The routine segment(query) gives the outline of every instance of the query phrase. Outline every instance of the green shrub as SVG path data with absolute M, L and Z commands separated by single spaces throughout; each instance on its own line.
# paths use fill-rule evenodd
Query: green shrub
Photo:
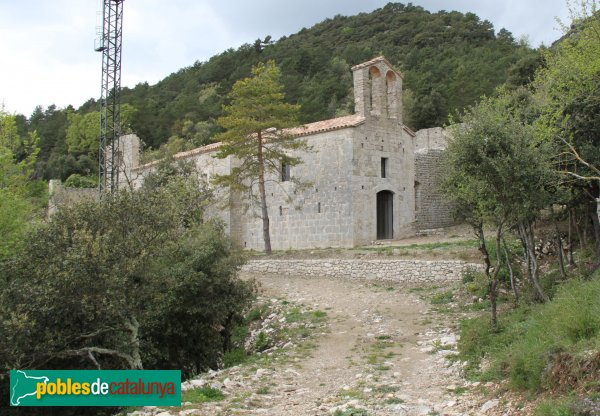
M 368 413 L 366 409 L 360 409 L 352 408 L 352 407 L 343 411 L 341 410 L 337 410 L 334 415 L 337 416 L 368 416 Z
M 269 348 L 270 346 L 270 340 L 266 333 L 262 330 L 257 336 L 255 345 L 256 351 L 261 352 Z
M 545 401 L 539 404 L 535 411 L 535 416 L 575 416 L 571 409 L 570 400 L 548 400 L 550 401 Z
M 466 283 L 465 288 L 467 292 L 479 298 L 485 299 L 489 292 L 489 280 L 486 275 L 482 272 L 475 272 L 470 275 L 471 281 Z
M 446 291 L 442 292 L 439 292 L 433 295 L 431 299 L 431 303 L 436 305 L 439 304 L 444 304 L 451 303 L 453 300 L 453 292 L 451 291 Z
M 469 267 L 463 272 L 462 277 L 462 281 L 464 284 L 473 282 L 477 273 L 478 272 L 474 269 Z
M 241 348 L 235 348 L 231 350 L 225 352 L 223 356 L 223 364 L 224 368 L 232 367 L 243 363 L 247 361 L 249 357 L 248 356 L 244 348 L 240 347 Z
M 94 188 L 98 187 L 98 179 L 93 177 L 84 176 L 79 174 L 74 173 L 67 178 L 65 182 L 65 187 L 74 188 Z
M 0 321 L 0 361 L 8 368 L 16 368 L 25 361 L 32 368 L 95 369 L 95 359 L 104 369 L 119 369 L 143 366 L 147 369 L 181 369 L 184 377 L 217 366 L 226 345 L 230 344 L 233 329 L 242 322 L 241 311 L 245 310 L 254 298 L 254 284 L 236 278 L 236 271 L 243 262 L 243 255 L 223 232 L 223 227 L 215 222 L 202 222 L 202 211 L 206 197 L 197 183 L 175 180 L 151 191 L 123 192 L 97 202 L 87 201 L 59 211 L 52 218 L 25 238 L 23 252 L 0 267 L 0 292 L 3 317 Z M 86 352 L 92 347 L 115 351 L 119 354 L 97 354 L 93 361 Z

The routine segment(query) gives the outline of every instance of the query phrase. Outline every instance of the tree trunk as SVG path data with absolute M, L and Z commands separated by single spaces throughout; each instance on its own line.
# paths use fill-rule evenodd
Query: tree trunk
M 515 297 L 515 306 L 518 306 L 519 302 L 519 295 L 511 262 L 511 258 L 506 243 L 503 237 L 502 239 L 503 247 L 503 251 L 506 259 L 506 263 L 509 270 L 511 289 Z
M 559 269 L 562 280 L 566 280 L 565 264 L 564 257 L 564 253 L 562 243 L 562 239 L 560 235 L 560 230 L 559 230 L 557 217 L 555 215 L 553 207 L 551 205 L 550 209 L 553 216 L 553 220 L 555 229 L 556 237 L 557 251 L 559 263 Z
M 518 227 L 520 236 L 525 250 L 528 267 L 528 277 L 531 284 L 535 291 L 537 300 L 541 302 L 547 302 L 548 298 L 539 284 L 537 277 L 537 272 L 538 268 L 535 251 L 535 245 L 533 232 L 531 224 L 519 223 Z
M 501 244 L 503 223 L 500 223 L 497 229 L 495 242 L 496 252 L 496 264 L 493 273 L 491 277 L 490 288 L 491 316 L 491 323 L 493 331 L 498 331 L 497 310 L 497 295 L 498 277 L 501 265 Z
M 144 368 L 143 367 L 140 351 L 139 327 L 139 323 L 133 315 L 125 325 L 130 332 L 131 358 L 131 364 L 132 369 L 140 370 Z
M 475 231 L 478 237 L 479 243 L 479 250 L 482 254 L 485 266 L 485 273 L 490 283 L 489 286 L 489 291 L 491 306 L 491 323 L 493 331 L 497 331 L 497 279 L 499 268 L 499 258 L 497 255 L 497 264 L 493 274 L 490 273 L 491 265 L 489 253 L 485 244 L 485 239 L 482 222 L 475 227 Z M 500 232 L 502 226 L 500 226 L 498 231 Z
M 566 277 L 567 279 L 565 268 L 565 254 L 563 248 L 562 242 L 562 238 L 561 238 L 557 226 L 557 237 L 556 237 L 558 248 L 559 268 L 562 280 L 566 280 Z
M 596 211 L 592 214 L 592 218 L 594 229 L 595 242 L 596 254 L 596 264 L 594 270 L 600 266 L 600 180 L 599 182 L 599 197 L 595 198 L 596 204 Z
M 475 227 L 475 231 L 478 237 L 479 242 L 479 246 L 478 250 L 482 253 L 485 266 L 485 273 L 489 278 L 491 265 L 490 261 L 489 254 L 485 245 L 485 240 L 483 228 L 483 224 L 481 223 Z
M 598 216 L 597 210 L 590 210 L 590 216 L 592 221 L 593 227 L 594 236 L 595 244 L 596 264 L 595 268 L 597 267 L 600 259 L 600 222 Z
M 573 209 L 569 209 L 569 215 L 568 222 L 569 220 L 568 235 L 568 244 L 569 248 L 568 253 L 568 257 L 569 265 L 572 266 L 576 266 L 574 259 L 573 252 L 574 254 L 573 234 L 574 218 L 573 213 Z
M 263 236 L 265 247 L 265 252 L 268 256 L 272 253 L 270 237 L 270 230 L 265 187 L 265 169 L 263 153 L 262 133 L 259 131 L 257 136 L 258 138 L 258 183 L 261 202 L 261 206 L 263 227 Z

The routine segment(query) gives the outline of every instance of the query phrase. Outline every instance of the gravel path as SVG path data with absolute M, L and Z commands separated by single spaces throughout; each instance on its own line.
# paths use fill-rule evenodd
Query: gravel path
M 420 298 L 420 291 L 400 286 L 383 286 L 366 282 L 317 278 L 266 276 L 255 276 L 260 283 L 263 296 L 282 299 L 326 312 L 328 317 L 328 330 L 321 333 L 315 338 L 316 346 L 306 357 L 272 362 L 267 368 L 247 368 L 243 365 L 218 372 L 212 372 L 193 382 L 194 386 L 209 385 L 222 389 L 226 394 L 226 400 L 177 409 L 144 408 L 138 415 L 250 415 L 255 414 L 279 416 L 290 415 L 342 415 L 346 416 L 387 415 L 478 415 L 490 408 L 490 413 L 498 411 L 498 402 L 485 402 L 486 408 L 482 409 L 482 399 L 471 391 L 475 387 L 460 376 L 461 362 L 447 358 L 455 352 L 456 336 L 453 332 L 455 314 L 447 314 L 433 311 L 428 300 Z M 302 347 L 294 344 L 290 349 Z
M 280 415 L 301 415 L 334 413 L 336 409 L 343 411 L 350 407 L 367 409 L 369 414 L 392 415 L 464 414 L 458 407 L 456 394 L 451 391 L 464 384 L 458 372 L 458 364 L 452 365 L 443 357 L 455 346 L 456 337 L 429 313 L 429 304 L 406 288 L 376 286 L 362 282 L 313 278 L 281 278 L 277 276 L 264 276 L 259 278 L 264 291 L 271 296 L 283 296 L 292 301 L 304 303 L 322 310 L 327 310 L 330 317 L 330 333 L 321 338 L 317 349 L 302 365 L 302 370 L 292 382 L 297 389 L 272 402 L 265 414 Z

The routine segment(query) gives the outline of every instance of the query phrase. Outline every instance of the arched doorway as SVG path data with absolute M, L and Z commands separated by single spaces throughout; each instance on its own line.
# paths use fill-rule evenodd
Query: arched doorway
M 380 240 L 393 238 L 393 192 L 385 190 L 377 193 L 377 239 Z

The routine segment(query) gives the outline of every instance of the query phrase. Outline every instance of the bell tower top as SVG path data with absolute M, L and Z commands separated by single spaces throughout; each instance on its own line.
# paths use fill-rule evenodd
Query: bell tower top
M 395 119 L 402 124 L 402 83 L 403 79 L 401 73 L 395 69 L 382 55 L 371 60 L 352 67 L 354 86 L 355 108 L 355 113 L 367 117 L 369 116 Z

